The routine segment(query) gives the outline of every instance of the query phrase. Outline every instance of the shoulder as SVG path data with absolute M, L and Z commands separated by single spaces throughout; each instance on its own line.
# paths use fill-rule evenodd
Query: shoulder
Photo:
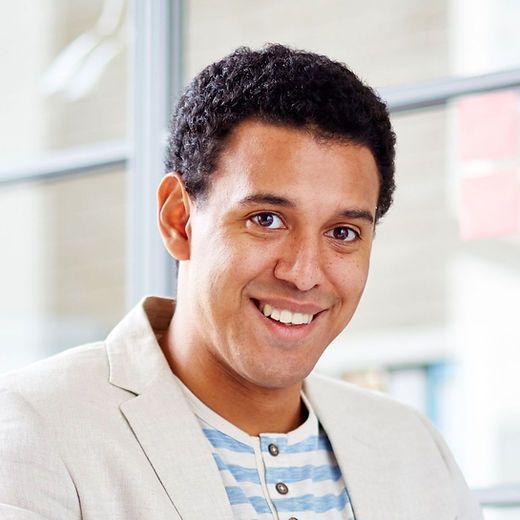
M 109 366 L 104 341 L 76 347 L 23 368 L 0 376 L 0 420 L 5 414 L 7 409 L 16 410 L 29 407 L 48 425 L 63 425 L 74 418 L 78 419 L 88 414 L 100 412 L 99 402 L 105 403 L 103 409 L 112 408 L 109 404 L 118 405 L 123 395 L 129 395 L 124 391 L 111 385 L 109 381 Z
M 92 383 L 96 380 L 108 380 L 108 363 L 104 341 L 75 347 L 22 368 L 0 376 L 0 389 L 9 389 L 29 396 L 35 393 L 40 394 L 52 394 L 58 391 L 88 383 Z
M 305 391 L 319 419 L 334 431 L 347 431 L 374 446 L 389 448 L 396 454 L 400 452 L 403 457 L 427 456 L 444 458 L 445 444 L 429 420 L 416 410 L 393 399 L 379 392 L 367 390 L 345 382 L 320 375 L 314 375 L 305 382 Z
M 101 450 L 101 444 L 108 435 L 120 437 L 125 434 L 127 427 L 119 406 L 135 395 L 110 383 L 110 373 L 106 350 L 104 343 L 95 343 L 74 348 L 0 377 L 0 457 L 8 452 L 21 457 L 51 457 L 46 465 L 51 467 L 60 460 L 73 465 L 86 454 Z
M 46 518 L 80 518 L 80 511 L 75 486 L 70 471 L 69 449 L 78 453 L 89 452 L 85 432 L 92 432 L 96 423 L 85 424 L 84 416 L 92 416 L 95 404 L 92 396 L 102 393 L 103 381 L 108 381 L 107 361 L 103 343 L 75 348 L 0 377 L 0 457 L 2 461 L 0 472 L 0 511 L 15 509 L 21 514 L 33 512 Z
M 337 455 L 341 457 L 348 450 L 347 446 L 362 446 L 374 453 L 384 453 L 384 457 L 376 457 L 372 462 L 379 465 L 375 474 L 384 475 L 391 473 L 395 479 L 399 480 L 399 485 L 406 482 L 409 489 L 417 484 L 425 484 L 434 476 L 437 489 L 441 489 L 443 494 L 452 496 L 461 520 L 482 519 L 477 502 L 469 491 L 463 476 L 443 438 L 429 420 L 417 411 L 380 393 L 363 389 L 347 383 L 324 376 L 314 374 L 305 381 L 304 391 L 331 439 L 340 449 Z

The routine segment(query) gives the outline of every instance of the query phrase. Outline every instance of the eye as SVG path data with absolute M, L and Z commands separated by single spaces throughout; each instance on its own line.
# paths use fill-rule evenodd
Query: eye
M 353 229 L 349 227 L 344 226 L 340 226 L 334 228 L 326 233 L 326 235 L 337 240 L 345 242 L 350 242 L 354 241 L 359 237 L 359 233 Z
M 283 222 L 279 216 L 273 213 L 265 212 L 263 213 L 259 213 L 250 217 L 253 222 L 262 227 L 270 229 L 281 229 L 285 227 Z

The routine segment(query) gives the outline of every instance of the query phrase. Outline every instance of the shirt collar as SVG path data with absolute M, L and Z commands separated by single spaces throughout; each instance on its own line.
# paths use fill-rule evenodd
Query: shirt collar
M 254 446 L 257 438 L 248 434 L 218 414 L 199 399 L 184 385 L 180 379 L 175 376 L 178 382 L 185 394 L 195 414 L 205 423 L 209 426 L 249 446 Z M 310 403 L 302 391 L 301 397 L 304 405 L 308 413 L 306 420 L 299 426 L 295 429 L 287 433 L 266 432 L 258 434 L 260 439 L 264 438 L 275 439 L 287 446 L 291 446 L 312 436 L 317 436 L 319 432 L 319 426 L 317 417 Z

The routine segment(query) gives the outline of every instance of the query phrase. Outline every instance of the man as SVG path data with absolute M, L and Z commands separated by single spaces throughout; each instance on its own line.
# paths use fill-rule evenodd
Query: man
M 185 91 L 174 114 L 167 162 L 168 172 L 158 190 L 160 231 L 167 249 L 179 262 L 177 301 L 147 297 L 102 342 L 73 349 L 2 379 L 0 398 L 0 519 L 165 519 L 245 519 L 474 520 L 482 516 L 445 444 L 429 423 L 413 411 L 386 398 L 322 377 L 309 375 L 323 351 L 350 321 L 365 286 L 375 225 L 390 207 L 394 185 L 394 137 L 384 104 L 344 66 L 317 55 L 273 45 L 257 52 L 242 48 L 202 71 Z

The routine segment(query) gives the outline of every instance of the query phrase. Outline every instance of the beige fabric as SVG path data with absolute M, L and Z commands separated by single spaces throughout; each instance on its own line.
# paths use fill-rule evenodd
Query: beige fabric
M 231 520 L 232 514 L 218 471 L 199 426 L 157 343 L 155 335 L 166 330 L 174 308 L 172 300 L 147 297 L 114 329 L 106 341 L 72 349 L 0 379 L 0 520 L 136 519 Z M 323 377 L 313 376 L 305 383 L 305 392 L 330 439 L 350 493 L 357 520 L 481 520 L 480 512 L 446 446 L 427 421 L 409 409 L 386 398 Z

